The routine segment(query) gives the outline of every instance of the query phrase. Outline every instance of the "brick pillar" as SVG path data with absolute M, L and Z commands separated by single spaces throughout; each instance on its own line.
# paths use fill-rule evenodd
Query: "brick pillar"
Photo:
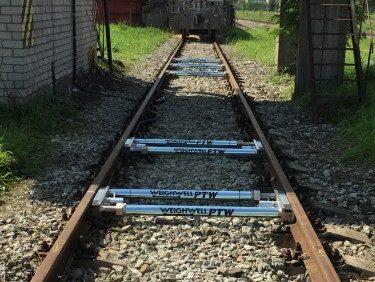
M 72 72 L 72 25 L 71 0 L 62 1 L 58 0 L 42 1 L 20 0 L 0 0 L 0 75 L 4 83 L 0 79 L 0 102 L 6 102 L 10 99 L 19 99 L 39 93 L 52 94 L 52 62 L 55 62 L 55 71 L 57 82 L 63 86 L 58 88 L 66 92 Z M 88 68 L 88 53 L 90 48 L 96 48 L 96 38 L 94 8 L 94 0 L 79 0 L 77 4 L 77 64 L 79 72 L 85 72 Z
M 0 74 L 1 78 L 0 83 L 0 103 L 8 102 L 9 97 L 20 96 L 25 95 L 24 77 L 26 72 L 25 67 L 24 35 L 25 35 L 22 29 L 22 10 L 21 1 L 0 0 Z

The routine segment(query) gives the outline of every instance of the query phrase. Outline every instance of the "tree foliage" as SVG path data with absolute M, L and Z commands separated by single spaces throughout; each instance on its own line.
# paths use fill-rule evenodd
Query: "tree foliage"
M 285 33 L 289 35 L 296 35 L 298 30 L 299 18 L 299 5 L 297 0 L 282 0 L 282 3 L 280 7 L 280 14 L 284 15 L 282 19 L 279 16 L 278 21 L 279 24 L 280 22 L 280 31 Z

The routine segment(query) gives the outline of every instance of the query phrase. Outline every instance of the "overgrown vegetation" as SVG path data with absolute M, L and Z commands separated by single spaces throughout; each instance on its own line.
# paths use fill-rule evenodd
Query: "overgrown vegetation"
M 367 93 L 369 101 L 368 106 L 360 106 L 358 103 L 358 93 L 357 86 L 355 81 L 356 76 L 354 67 L 345 67 L 345 71 L 344 75 L 346 79 L 354 80 L 350 82 L 346 81 L 340 86 L 322 91 L 325 94 L 339 96 L 343 98 L 337 104 L 331 105 L 329 110 L 333 111 L 334 115 L 330 118 L 332 122 L 338 123 L 339 131 L 344 141 L 349 144 L 349 148 L 343 153 L 342 158 L 345 160 L 357 160 L 367 164 L 371 163 L 375 163 L 375 67 L 373 59 L 370 60 L 369 70 L 366 74 L 367 66 L 367 62 L 369 53 L 370 39 L 363 38 L 360 45 L 362 62 L 365 74 L 367 77 Z M 354 63 L 353 52 L 346 52 L 346 63 Z
M 343 159 L 358 160 L 365 163 L 375 163 L 375 65 L 373 59 L 371 62 L 368 80 L 367 92 L 369 96 L 369 103 L 368 107 L 361 107 L 355 103 L 351 103 L 347 109 L 343 108 L 339 109 L 335 105 L 335 111 L 336 117 L 330 121 L 338 123 L 339 131 L 343 139 L 350 144 L 348 149 L 343 155 Z M 293 92 L 293 76 L 286 74 L 280 76 L 276 76 L 273 67 L 275 67 L 275 51 L 276 33 L 274 29 L 269 29 L 265 28 L 259 29 L 244 29 L 234 28 L 227 31 L 226 36 L 228 42 L 240 53 L 251 59 L 258 61 L 269 67 L 269 79 L 275 84 L 282 85 L 285 89 L 282 95 L 284 99 L 291 99 Z M 342 97 L 351 96 L 356 101 L 357 89 L 355 82 L 346 82 L 342 86 L 325 91 L 331 95 L 336 93 Z M 364 68 L 366 69 L 369 49 L 369 40 L 361 40 L 361 53 Z M 353 67 L 345 69 L 345 77 L 350 78 L 355 78 L 355 73 Z M 354 60 L 352 54 L 348 52 L 347 57 L 348 64 Z
M 21 178 L 34 176 L 43 170 L 48 160 L 53 148 L 51 138 L 56 134 L 65 131 L 75 129 L 79 114 L 78 109 L 69 102 L 58 97 L 44 96 L 42 97 L 36 97 L 23 104 L 1 105 L 0 111 L 0 193 L 5 190 L 7 182 Z
M 344 139 L 348 141 L 350 145 L 349 149 L 344 153 L 343 158 L 346 159 L 353 159 L 363 161 L 366 163 L 375 163 L 375 66 L 373 60 L 371 60 L 367 79 L 367 93 L 369 101 L 368 106 L 364 107 L 359 106 L 355 107 L 351 106 L 350 111 L 346 111 L 344 116 L 339 123 L 339 129 Z M 347 83 L 333 91 L 337 93 L 357 98 L 357 88 L 355 82 Z M 362 40 L 361 47 L 362 59 L 364 68 L 367 68 L 368 47 L 369 42 L 366 40 Z M 351 68 L 346 71 L 345 75 L 349 78 L 355 78 L 354 70 Z M 354 59 L 349 55 L 348 61 L 350 62 Z
M 362 107 L 345 117 L 339 124 L 339 129 L 344 139 L 348 141 L 350 145 L 349 149 L 343 154 L 343 159 L 352 159 L 362 161 L 366 163 L 375 163 L 375 82 L 371 81 L 368 86 L 368 93 L 370 96 L 370 103 L 368 107 Z
M 168 32 L 154 27 L 131 27 L 122 22 L 117 24 L 111 24 L 111 34 L 113 57 L 115 60 L 119 60 L 127 67 L 133 66 L 138 62 L 146 55 L 151 54 L 155 48 L 159 46 L 166 41 L 172 34 Z

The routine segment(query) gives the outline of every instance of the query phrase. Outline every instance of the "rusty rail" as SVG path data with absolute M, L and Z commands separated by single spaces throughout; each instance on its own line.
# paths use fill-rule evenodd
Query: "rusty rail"
M 165 73 L 172 60 L 180 51 L 183 45 L 183 40 L 178 45 L 167 61 L 142 103 L 116 145 L 114 149 L 91 184 L 72 216 L 59 236 L 51 249 L 37 270 L 32 281 L 57 281 L 62 274 L 68 263 L 71 254 L 78 242 L 78 238 L 89 228 L 89 222 L 84 218 L 98 189 L 107 184 L 114 169 L 118 164 L 124 143 L 130 136 L 136 125 L 142 116 L 157 90 L 162 84 L 165 78 Z M 219 45 L 215 42 L 214 47 L 219 57 L 222 61 L 226 69 L 231 87 L 236 93 L 244 109 L 246 116 L 250 121 L 254 129 L 255 133 L 262 143 L 267 155 L 267 158 L 278 182 L 282 186 L 285 191 L 294 213 L 296 221 L 291 228 L 292 234 L 295 240 L 301 244 L 303 252 L 307 254 L 308 258 L 304 261 L 310 276 L 313 281 L 340 281 L 336 272 L 332 265 L 317 236 L 299 201 L 258 122 L 233 74 L 224 54 Z
M 304 262 L 310 276 L 311 280 L 320 282 L 324 281 L 331 282 L 340 280 L 320 241 L 307 216 L 279 162 L 259 124 L 247 101 L 245 96 L 235 78 L 228 62 L 219 45 L 215 41 L 214 46 L 215 50 L 222 61 L 225 67 L 231 87 L 236 93 L 244 108 L 245 114 L 250 121 L 257 136 L 262 143 L 267 155 L 268 160 L 273 170 L 277 180 L 285 191 L 292 208 L 296 221 L 291 228 L 292 234 L 296 242 L 298 241 L 301 245 L 303 252 L 307 254 L 308 256 Z
M 83 233 L 84 218 L 99 187 L 105 186 L 113 170 L 116 166 L 119 160 L 120 155 L 125 142 L 129 137 L 148 105 L 158 88 L 160 87 L 164 80 L 166 71 L 173 58 L 179 53 L 183 45 L 182 39 L 171 55 L 156 79 L 153 85 L 116 145 L 114 149 L 89 187 L 72 216 L 69 220 L 45 258 L 37 270 L 32 280 L 30 281 L 58 281 L 59 277 L 63 272 L 69 257 L 70 252 L 78 242 L 77 238 Z

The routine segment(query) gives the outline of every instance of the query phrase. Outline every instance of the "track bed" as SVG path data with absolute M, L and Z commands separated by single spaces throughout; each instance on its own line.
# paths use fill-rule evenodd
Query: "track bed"
M 276 281 L 290 277 L 282 272 L 283 262 L 271 236 L 272 229 L 278 224 L 279 219 L 233 218 L 202 218 L 173 216 L 169 218 L 141 216 L 120 218 L 109 223 L 114 227 L 104 231 L 98 230 L 93 238 L 95 243 L 101 245 L 98 259 L 105 259 L 113 261 L 121 260 L 127 267 L 120 266 L 116 269 L 102 268 L 96 269 L 91 276 L 103 280 L 115 280 L 121 277 L 125 281 L 136 279 L 144 281 L 172 280 L 177 279 L 186 280 L 217 280 L 241 278 L 245 280 L 265 278 Z M 226 79 L 220 78 L 196 77 L 179 77 L 171 80 L 163 92 L 166 102 L 157 107 L 160 119 L 150 127 L 148 134 L 152 138 L 218 139 L 243 140 L 245 136 L 241 132 L 236 123 L 236 117 L 228 91 Z M 235 190 L 244 190 L 254 188 L 258 178 L 252 171 L 252 161 L 217 157 L 195 156 L 174 156 L 158 156 L 152 161 L 142 158 L 137 158 L 128 166 L 122 170 L 122 180 L 116 185 L 137 188 L 150 187 L 157 188 Z M 197 57 L 216 57 L 211 43 L 187 43 L 180 56 Z M 186 201 L 174 201 L 174 204 L 187 204 Z M 82 273 L 89 274 L 91 270 L 83 269 Z M 227 204 L 240 205 L 236 202 Z M 81 271 L 73 270 L 73 274 Z M 241 205 L 250 205 L 246 202 Z M 131 200 L 135 203 L 141 201 Z
M 270 144 L 237 81 L 219 45 L 190 40 L 180 42 L 157 77 L 154 84 L 144 97 L 122 135 L 34 276 L 33 281 L 45 280 L 60 277 L 68 281 L 82 280 L 109 281 L 229 281 L 233 280 L 246 281 L 299 281 L 306 278 L 306 271 L 314 281 L 338 281 L 338 276 Z M 157 194 L 172 188 L 175 196 L 183 190 L 193 194 L 215 195 L 207 197 L 190 197 L 156 196 L 149 191 L 151 196 L 138 198 L 127 196 L 121 198 L 121 192 L 115 188 L 131 188 L 136 195 L 150 188 Z M 176 141 L 172 147 L 169 140 L 179 138 L 185 140 L 207 140 L 196 142 Z M 165 145 L 152 145 L 156 138 L 159 142 L 166 137 Z M 212 145 L 208 140 L 222 144 L 227 145 Z M 102 217 L 92 217 L 99 212 Z M 229 143 L 222 140 L 238 140 Z M 227 195 L 232 194 L 229 201 Z

